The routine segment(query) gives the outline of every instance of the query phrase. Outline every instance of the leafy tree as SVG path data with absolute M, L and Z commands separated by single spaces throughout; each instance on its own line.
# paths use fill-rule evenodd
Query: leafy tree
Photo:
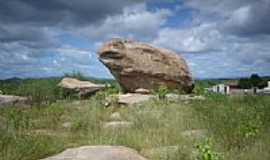
M 243 89 L 249 89 L 253 87 L 264 88 L 266 85 L 267 87 L 267 81 L 263 79 L 257 74 L 253 74 L 249 77 L 251 78 L 241 78 L 239 81 L 238 86 Z
M 243 89 L 248 89 L 252 87 L 252 85 L 249 79 L 247 78 L 241 78 L 238 83 L 238 86 Z
M 263 80 L 258 84 L 258 88 L 262 89 L 263 88 L 267 87 L 268 84 L 266 83 L 269 81 L 265 80 Z
M 258 87 L 261 82 L 263 81 L 261 77 L 257 74 L 252 74 L 249 80 L 250 80 L 250 82 L 253 88 L 254 87 Z

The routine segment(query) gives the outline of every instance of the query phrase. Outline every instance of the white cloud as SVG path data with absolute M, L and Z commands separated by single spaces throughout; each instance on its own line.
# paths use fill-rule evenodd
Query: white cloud
M 270 74 L 270 71 L 266 68 L 270 68 L 270 36 L 264 36 L 264 38 L 258 37 L 257 38 L 251 37 L 245 37 L 228 34 L 219 29 L 219 25 L 211 22 L 206 22 L 199 25 L 195 25 L 184 29 L 180 28 L 166 28 L 159 30 L 159 36 L 151 42 L 157 46 L 159 46 L 172 49 L 180 53 L 184 53 L 184 57 L 186 58 L 194 76 L 202 78 L 211 77 L 228 77 L 233 76 L 237 77 L 242 76 L 249 76 L 250 74 L 255 72 L 263 75 Z M 197 54 L 191 54 L 193 53 L 199 53 Z
M 183 29 L 169 28 L 165 28 L 160 30 L 158 36 L 152 43 L 158 46 L 162 46 L 166 48 L 170 48 L 177 51 L 184 52 L 206 52 L 217 49 L 216 47 L 216 43 L 220 42 L 221 37 L 220 33 L 217 29 L 215 25 L 216 24 L 206 24 L 208 23 L 197 26 L 195 26 Z
M 142 4 L 134 6 L 125 8 L 123 14 L 114 16 L 110 16 L 105 19 L 101 24 L 95 24 L 87 26 L 79 30 L 80 35 L 86 35 L 89 39 L 96 40 L 101 40 L 110 39 L 113 37 L 124 37 L 134 39 L 139 39 L 143 40 L 148 41 L 154 37 L 155 37 L 157 33 L 161 26 L 165 24 L 167 17 L 171 15 L 171 11 L 166 9 L 159 9 L 155 11 L 147 11 L 145 4 Z
M 91 50 L 87 49 L 83 49 L 77 48 L 70 46 L 64 46 L 55 50 L 57 51 L 56 52 L 62 61 L 64 61 L 66 59 L 70 59 L 75 63 L 82 65 L 82 64 L 87 65 L 89 64 L 93 57 L 92 55 L 94 54 Z

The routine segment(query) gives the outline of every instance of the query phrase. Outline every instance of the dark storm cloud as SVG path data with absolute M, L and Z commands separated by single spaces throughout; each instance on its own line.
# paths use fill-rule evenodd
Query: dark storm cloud
M 55 43 L 52 36 L 48 32 L 53 28 L 61 29 L 65 28 L 65 29 L 73 27 L 80 27 L 87 24 L 93 24 L 100 21 L 108 16 L 117 14 L 122 12 L 123 8 L 128 5 L 134 4 L 137 1 L 127 0 L 98 0 L 100 1 L 84 0 L 69 1 L 65 0 L 2 0 L 0 3 L 0 43 L 6 43 L 19 42 L 31 48 L 43 48 L 51 46 Z
M 270 23 L 269 19 L 270 15 L 270 1 L 268 0 L 258 0 L 248 4 L 248 3 L 239 7 L 238 9 L 234 10 L 225 23 L 225 29 L 226 29 L 231 32 L 234 33 L 246 36 L 253 35 L 255 35 L 270 34 Z
M 269 19 L 270 15 L 270 0 L 222 0 L 224 1 L 216 0 L 206 0 L 202 1 L 192 0 L 185 0 L 186 5 L 192 7 L 192 8 L 200 11 L 199 14 L 204 15 L 210 15 L 206 17 L 209 21 L 213 15 L 218 15 L 219 19 L 215 19 L 215 21 L 220 21 L 224 22 L 220 28 L 225 31 L 234 34 L 245 36 L 255 35 L 270 34 L 270 23 Z
M 139 1 L 129 0 L 100 0 L 96 1 L 90 0 L 74 0 L 70 1 L 66 0 L 2 0 L 0 3 L 0 19 L 1 23 L 29 23 L 33 25 L 46 25 L 44 26 L 61 24 L 64 25 L 79 25 L 87 23 L 92 23 L 100 20 L 104 18 L 109 15 L 120 13 L 125 6 L 134 4 Z
M 8 25 L 0 25 L 0 43 L 14 43 L 12 42 L 20 43 L 28 47 L 33 48 L 40 48 L 38 49 L 50 48 L 55 47 L 57 44 L 56 40 L 53 39 L 52 36 L 46 28 L 34 27 L 35 26 L 25 25 L 14 24 L 10 24 Z
M 13 74 L 13 76 L 21 75 L 17 72 L 26 71 L 25 74 L 31 74 L 31 69 L 34 69 L 43 74 L 43 69 L 50 66 L 57 64 L 54 57 L 61 54 L 58 52 L 64 52 L 58 48 L 64 48 L 63 43 L 57 37 L 67 31 L 70 32 L 83 26 L 101 23 L 106 17 L 121 14 L 124 8 L 141 2 L 142 1 L 128 0 L 51 0 L 0 0 L 0 79 L 4 77 L 8 77 Z M 8 66 L 8 70 L 4 72 L 5 68 L 2 66 Z M 62 54 L 62 56 L 57 59 L 61 59 L 67 55 Z

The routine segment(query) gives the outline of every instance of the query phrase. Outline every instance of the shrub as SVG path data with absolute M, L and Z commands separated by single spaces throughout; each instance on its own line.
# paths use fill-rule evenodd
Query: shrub
M 154 90 L 154 94 L 158 96 L 159 100 L 160 98 L 161 100 L 166 98 L 166 96 L 169 92 L 168 87 L 164 85 L 160 85 L 162 86 L 158 86 L 160 87 L 156 90 Z
M 203 142 L 197 145 L 196 146 L 196 147 L 198 151 L 198 155 L 196 159 L 197 160 L 219 160 L 223 159 L 221 154 L 214 151 L 212 143 L 210 139 L 205 139 Z
M 240 79 L 238 85 L 241 87 L 239 88 L 245 89 L 249 89 L 253 87 L 263 88 L 267 86 L 267 81 L 263 79 L 257 74 L 252 74 L 250 78 L 242 78 Z

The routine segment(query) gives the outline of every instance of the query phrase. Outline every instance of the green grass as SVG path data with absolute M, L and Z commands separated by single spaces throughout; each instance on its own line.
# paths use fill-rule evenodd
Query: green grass
M 133 148 L 151 160 L 213 160 L 217 159 L 232 160 L 251 160 L 255 159 L 266 160 L 270 159 L 270 97 L 227 97 L 219 95 L 204 95 L 208 98 L 204 101 L 193 101 L 189 103 L 179 102 L 172 103 L 162 99 L 148 102 L 140 106 L 123 108 L 107 108 L 103 105 L 104 98 L 109 95 L 115 93 L 115 90 L 110 88 L 85 101 L 75 101 L 66 99 L 62 101 L 54 102 L 43 107 L 37 107 L 34 105 L 29 108 L 4 108 L 0 109 L 0 159 L 7 160 L 34 160 L 44 158 L 62 151 L 67 148 L 76 147 L 83 145 L 122 145 Z M 135 123 L 131 128 L 116 130 L 118 131 L 106 130 L 102 127 L 104 122 L 109 121 L 109 115 L 116 110 L 121 113 L 123 119 Z M 154 148 L 158 148 L 163 146 L 178 146 L 177 152 L 169 155 L 159 153 L 152 155 L 148 154 L 147 150 Z M 186 130 L 205 129 L 207 132 L 205 138 L 201 139 L 186 137 L 181 134 Z M 68 127 L 63 125 L 68 123 Z
M 60 81 L 62 79 L 58 78 L 52 78 L 50 79 L 34 79 L 16 80 L 4 81 L 0 81 L 0 88 L 3 92 L 5 94 L 15 95 L 28 97 L 30 98 L 33 105 L 50 104 L 54 102 L 59 99 L 63 99 L 63 93 L 61 89 L 57 87 L 57 85 Z
M 212 138 L 219 147 L 225 154 L 228 158 L 226 159 L 269 159 L 270 154 L 270 139 L 268 134 L 270 130 L 270 125 L 269 127 L 270 119 L 270 96 L 263 96 L 259 97 L 253 96 L 234 97 L 218 96 L 211 95 L 206 99 L 208 100 L 200 103 L 193 103 L 192 106 L 196 111 L 200 120 L 204 122 L 204 127 L 208 129 L 211 133 Z M 232 155 L 237 154 L 234 156 Z
M 69 93 L 64 91 L 63 89 L 57 86 L 60 81 L 61 81 L 62 77 L 58 78 L 54 78 L 34 79 L 20 79 L 4 80 L 0 81 L 0 90 L 5 94 L 10 95 L 14 95 L 28 97 L 31 101 L 31 105 L 36 106 L 44 106 L 49 105 L 56 102 L 57 100 L 70 99 L 78 99 L 78 96 Z M 108 87 L 111 91 L 118 92 L 119 88 L 118 84 L 114 81 L 108 80 L 104 80 L 90 79 L 85 77 L 81 74 L 76 72 L 74 73 L 64 75 L 69 77 L 76 78 L 82 80 L 87 80 L 91 81 L 95 83 L 107 84 L 111 86 L 109 87 Z

